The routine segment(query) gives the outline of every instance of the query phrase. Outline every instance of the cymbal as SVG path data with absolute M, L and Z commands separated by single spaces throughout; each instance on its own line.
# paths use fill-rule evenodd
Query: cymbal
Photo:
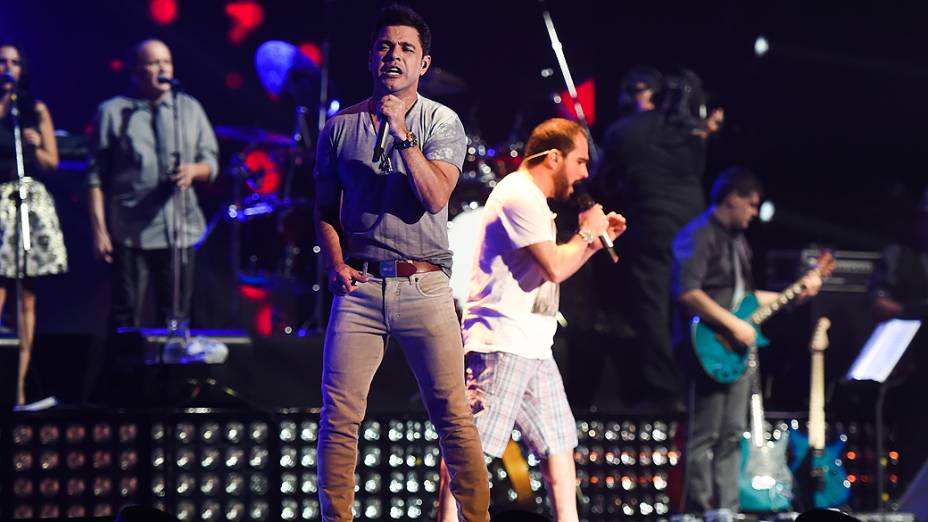
M 241 126 L 218 126 L 214 128 L 216 135 L 222 139 L 239 142 L 246 145 L 258 145 L 270 147 L 284 147 L 292 145 L 294 143 L 292 139 L 284 135 L 258 128 Z
M 436 67 L 428 70 L 426 74 L 419 80 L 419 91 L 428 96 L 442 96 L 459 94 L 465 92 L 468 87 L 465 81 L 458 76 L 446 70 Z

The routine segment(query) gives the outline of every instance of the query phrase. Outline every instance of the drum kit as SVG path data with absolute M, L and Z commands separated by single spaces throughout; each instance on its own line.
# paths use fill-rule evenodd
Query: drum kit
M 231 126 L 216 126 L 215 131 L 223 146 L 222 151 L 237 151 L 229 157 L 224 171 L 231 186 L 231 197 L 221 205 L 217 218 L 229 224 L 229 262 L 237 291 L 239 317 L 248 322 L 253 317 L 262 317 L 251 327 L 258 334 L 296 333 L 301 329 L 319 328 L 313 315 L 304 312 L 316 308 L 318 285 L 318 262 L 313 250 L 311 172 L 308 168 L 311 164 L 312 148 L 306 146 L 300 130 L 306 125 L 298 125 L 292 136 L 258 128 Z M 306 110 L 298 107 L 297 120 L 305 119 Z

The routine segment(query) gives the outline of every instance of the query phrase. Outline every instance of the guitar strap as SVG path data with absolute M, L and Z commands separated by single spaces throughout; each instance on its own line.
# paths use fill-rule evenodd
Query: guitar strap
M 745 295 L 745 283 L 741 263 L 741 258 L 739 248 L 738 237 L 733 237 L 730 243 L 730 247 L 735 283 L 730 309 L 734 311 L 738 307 Z

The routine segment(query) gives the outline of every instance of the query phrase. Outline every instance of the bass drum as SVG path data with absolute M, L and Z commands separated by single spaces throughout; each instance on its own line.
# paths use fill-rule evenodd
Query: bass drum
M 461 307 L 466 301 L 468 294 L 469 281 L 479 239 L 479 230 L 482 223 L 483 207 L 475 204 L 459 212 L 448 224 L 448 233 L 449 245 L 453 255 L 452 274 L 450 280 L 450 284 L 454 298 Z

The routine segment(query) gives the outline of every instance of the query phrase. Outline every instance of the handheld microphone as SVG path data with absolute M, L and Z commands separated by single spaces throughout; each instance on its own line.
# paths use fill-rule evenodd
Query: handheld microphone
M 157 78 L 157 82 L 160 84 L 169 84 L 173 90 L 180 87 L 180 81 L 175 78 L 170 78 L 164 75 L 159 75 Z
M 0 85 L 13 84 L 14 86 L 17 82 L 16 79 L 12 75 L 12 74 L 8 72 L 4 72 L 3 74 L 0 74 Z
M 605 231 L 598 236 L 603 245 L 605 250 L 609 255 L 613 263 L 618 262 L 619 258 L 615 251 L 613 242 Z M 580 209 L 585 211 L 591 208 L 596 204 L 592 198 L 588 193 L 580 193 L 577 198 L 577 202 Z
M 376 163 L 380 161 L 385 150 L 387 137 L 389 133 L 389 124 L 381 112 L 379 115 L 380 120 L 374 147 L 372 162 Z

